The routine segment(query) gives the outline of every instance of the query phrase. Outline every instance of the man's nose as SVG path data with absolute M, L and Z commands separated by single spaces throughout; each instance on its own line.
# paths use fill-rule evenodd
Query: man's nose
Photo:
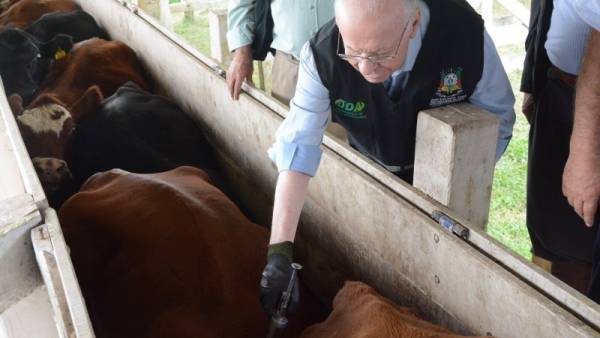
M 376 70 L 377 66 L 377 64 L 372 62 L 367 59 L 360 59 L 358 62 L 357 66 L 361 74 L 366 75 L 368 75 L 372 73 Z

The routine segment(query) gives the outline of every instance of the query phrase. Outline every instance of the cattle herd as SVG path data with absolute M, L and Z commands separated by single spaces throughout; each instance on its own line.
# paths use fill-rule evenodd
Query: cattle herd
M 167 98 L 150 92 L 154 87 L 132 49 L 122 42 L 109 40 L 106 32 L 71 0 L 0 0 L 0 75 L 18 126 L 51 205 L 59 210 L 59 216 L 97 337 L 264 337 L 267 331 L 268 321 L 260 306 L 258 284 L 266 253 L 268 230 L 249 221 L 223 191 L 227 190 L 211 147 L 192 118 Z M 422 320 L 411 310 L 399 307 L 362 283 L 349 281 L 336 296 L 331 314 L 324 320 L 329 310 L 303 289 L 303 299 L 286 332 L 286 337 L 458 337 L 445 329 Z

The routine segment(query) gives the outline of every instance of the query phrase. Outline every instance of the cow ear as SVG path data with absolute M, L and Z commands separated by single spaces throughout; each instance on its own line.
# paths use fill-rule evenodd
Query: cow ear
M 57 60 L 61 59 L 72 49 L 73 45 L 73 40 L 71 36 L 64 34 L 57 34 L 53 39 L 40 45 L 40 51 L 42 56 L 46 58 L 53 58 Z
M 18 116 L 22 114 L 24 110 L 23 105 L 23 101 L 20 95 L 16 94 L 11 94 L 8 99 L 9 105 L 12 111 L 15 116 Z
M 70 111 L 76 122 L 81 118 L 87 115 L 92 114 L 98 110 L 104 98 L 99 86 L 95 85 L 88 88 L 80 98 L 70 107 Z

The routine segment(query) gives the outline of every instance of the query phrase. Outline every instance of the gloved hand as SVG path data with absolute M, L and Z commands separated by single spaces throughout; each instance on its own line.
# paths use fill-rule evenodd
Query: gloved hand
M 271 245 L 269 247 L 267 258 L 267 263 L 261 277 L 260 286 L 260 300 L 263 308 L 269 317 L 273 316 L 279 308 L 283 292 L 287 290 L 288 285 L 292 275 L 292 269 L 291 264 L 293 260 L 293 242 L 284 242 Z M 298 276 L 296 276 L 294 285 L 286 313 L 293 313 L 300 299 Z

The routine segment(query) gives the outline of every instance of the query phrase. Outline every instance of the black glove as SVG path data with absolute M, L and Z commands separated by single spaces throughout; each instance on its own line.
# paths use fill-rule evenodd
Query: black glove
M 291 242 L 284 242 L 269 246 L 267 261 L 260 283 L 260 299 L 263 309 L 269 317 L 273 316 L 279 308 L 283 292 L 286 291 L 292 275 L 292 269 L 291 265 L 293 257 L 292 255 L 293 245 Z M 291 292 L 292 294 L 289 302 L 286 313 L 293 313 L 300 299 L 298 276 L 296 276 L 295 282 Z

